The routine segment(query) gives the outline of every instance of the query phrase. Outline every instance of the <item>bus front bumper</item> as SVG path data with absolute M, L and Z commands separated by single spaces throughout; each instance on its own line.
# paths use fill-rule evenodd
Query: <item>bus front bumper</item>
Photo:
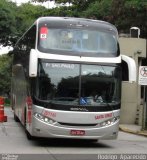
M 118 120 L 114 123 L 108 126 L 100 127 L 91 127 L 86 126 L 86 127 L 81 126 L 79 127 L 75 126 L 71 126 L 59 125 L 50 124 L 43 122 L 35 117 L 33 117 L 33 121 L 31 129 L 31 131 L 29 131 L 32 136 L 40 137 L 55 138 L 62 138 L 79 139 L 116 139 L 118 134 L 119 122 L 119 120 Z

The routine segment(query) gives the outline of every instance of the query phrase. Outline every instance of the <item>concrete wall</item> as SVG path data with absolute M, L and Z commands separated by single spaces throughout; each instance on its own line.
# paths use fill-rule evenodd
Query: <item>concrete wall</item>
M 122 84 L 122 98 L 121 103 L 122 101 L 121 110 L 121 118 L 120 123 L 129 124 L 135 124 L 136 118 L 138 113 L 136 112 L 140 112 L 141 113 L 139 116 L 139 123 L 140 125 L 142 121 L 142 107 L 141 102 L 140 87 L 138 84 L 138 77 L 136 83 L 132 83 L 124 82 Z M 136 38 L 119 38 L 120 48 L 120 53 L 131 57 L 135 60 L 137 68 L 137 78 L 138 76 L 138 69 L 141 63 L 141 59 L 144 58 L 146 58 L 146 39 Z
M 137 105 L 137 92 L 136 83 L 132 83 L 124 82 L 122 84 L 122 90 L 121 105 L 121 114 L 120 123 L 129 124 L 134 124 L 136 119 Z
M 136 38 L 119 38 L 120 48 L 120 53 L 125 55 L 133 57 L 134 57 L 137 53 L 139 57 L 146 57 L 146 39 Z M 142 51 L 141 52 L 141 53 L 138 52 Z

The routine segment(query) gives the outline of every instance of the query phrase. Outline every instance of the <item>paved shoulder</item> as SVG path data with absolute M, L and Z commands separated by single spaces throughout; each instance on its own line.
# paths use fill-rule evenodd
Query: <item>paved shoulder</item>
M 141 126 L 128 124 L 120 124 L 119 126 L 120 130 L 126 132 L 139 135 L 146 136 L 147 136 L 147 130 L 142 130 Z

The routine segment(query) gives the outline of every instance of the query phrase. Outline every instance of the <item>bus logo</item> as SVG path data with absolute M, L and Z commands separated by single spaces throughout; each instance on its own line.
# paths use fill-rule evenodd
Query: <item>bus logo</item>
M 85 108 L 77 107 L 73 108 L 70 108 L 70 110 L 75 111 L 83 111 L 87 112 L 89 111 Z

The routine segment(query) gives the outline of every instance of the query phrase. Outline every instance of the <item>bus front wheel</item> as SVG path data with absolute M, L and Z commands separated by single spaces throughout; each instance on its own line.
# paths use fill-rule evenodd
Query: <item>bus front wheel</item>
M 14 118 L 15 122 L 20 122 L 20 121 L 16 114 L 14 112 Z

